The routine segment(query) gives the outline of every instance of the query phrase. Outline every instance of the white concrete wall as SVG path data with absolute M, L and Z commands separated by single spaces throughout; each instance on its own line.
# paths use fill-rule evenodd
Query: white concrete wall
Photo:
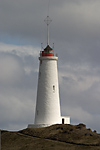
M 70 124 L 70 117 L 68 116 L 61 116 L 61 125 L 62 123 L 62 119 L 64 119 L 64 124 Z
M 35 120 L 35 124 L 53 124 L 60 123 L 61 118 L 60 113 L 59 93 L 58 80 L 58 78 L 57 63 L 58 57 L 39 57 L 40 62 L 39 73 L 38 83 L 37 96 L 36 109 Z

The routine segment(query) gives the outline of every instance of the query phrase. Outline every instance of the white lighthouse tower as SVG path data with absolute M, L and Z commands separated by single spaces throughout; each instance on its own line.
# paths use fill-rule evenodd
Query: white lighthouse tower
M 65 123 L 70 124 L 70 117 L 61 117 L 60 107 L 59 92 L 58 78 L 57 63 L 58 57 L 56 56 L 54 56 L 53 50 L 49 45 L 49 25 L 51 21 L 51 20 L 48 15 L 45 21 L 47 24 L 47 44 L 46 48 L 42 51 L 41 50 L 39 59 L 40 63 L 39 70 L 38 81 L 37 96 L 36 105 L 35 118 L 34 125 L 28 125 L 28 128 L 43 127 L 49 126 L 53 124 L 58 124 Z

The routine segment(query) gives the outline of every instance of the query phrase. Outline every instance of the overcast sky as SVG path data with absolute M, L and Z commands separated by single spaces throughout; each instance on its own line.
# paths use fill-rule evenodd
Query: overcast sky
M 71 117 L 71 124 L 75 124 L 84 123 L 89 128 L 96 130 L 100 133 L 100 16 L 100 0 L 33 0 L 0 0 L 0 128 L 10 130 L 19 130 L 27 127 L 27 125 L 34 122 L 35 109 L 37 88 L 38 74 L 39 64 L 38 56 L 41 49 L 41 43 L 43 43 L 43 47 L 45 48 L 47 40 L 46 38 L 46 34 L 47 29 L 44 20 L 48 14 L 52 20 L 52 22 L 50 25 L 50 46 L 52 47 L 54 42 L 54 53 L 57 53 L 59 58 L 58 61 L 59 85 L 60 89 L 60 93 L 61 109 L 62 115 L 69 116 Z

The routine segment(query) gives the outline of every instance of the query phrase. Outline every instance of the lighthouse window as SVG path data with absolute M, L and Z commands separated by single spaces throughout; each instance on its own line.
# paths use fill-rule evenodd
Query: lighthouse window
M 55 92 L 55 85 L 53 85 L 53 92 Z

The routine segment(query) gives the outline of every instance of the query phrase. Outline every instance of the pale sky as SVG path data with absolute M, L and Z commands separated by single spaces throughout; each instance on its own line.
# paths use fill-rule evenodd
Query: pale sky
M 50 46 L 52 47 L 54 42 L 54 53 L 58 55 L 58 67 L 59 81 L 60 95 L 61 109 L 62 115 L 69 116 L 71 117 L 71 124 L 75 124 L 84 123 L 88 128 L 92 128 L 92 130 L 97 130 L 100 134 L 100 65 L 100 16 L 99 18 L 100 10 L 100 0 L 42 0 L 1 0 L 0 3 L 0 128 L 10 130 L 19 130 L 27 127 L 27 125 L 34 122 L 35 109 L 37 88 L 38 76 L 39 62 L 38 57 L 41 50 L 41 44 L 42 42 L 45 49 L 47 40 L 46 38 L 46 34 L 47 29 L 44 20 L 48 14 L 52 20 L 50 27 Z

